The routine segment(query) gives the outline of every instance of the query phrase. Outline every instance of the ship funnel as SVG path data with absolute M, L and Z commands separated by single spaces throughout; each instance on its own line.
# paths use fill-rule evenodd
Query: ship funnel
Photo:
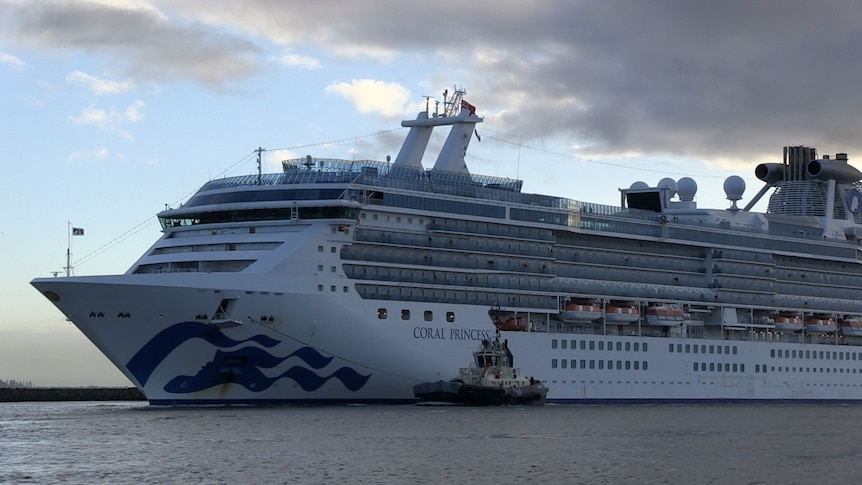
M 778 163 L 763 163 L 756 166 L 755 171 L 755 176 L 760 180 L 768 184 L 772 185 L 785 179 L 785 165 Z
M 862 172 L 847 163 L 846 154 L 838 154 L 839 158 L 834 160 L 828 159 L 820 159 L 809 162 L 806 168 L 806 175 L 810 178 L 817 179 L 823 181 L 834 180 L 839 183 L 852 183 L 862 179 Z

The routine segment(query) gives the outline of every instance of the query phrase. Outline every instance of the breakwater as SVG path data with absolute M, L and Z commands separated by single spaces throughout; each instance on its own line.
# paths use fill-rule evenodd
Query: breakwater
M 146 400 L 143 394 L 136 388 L 0 388 L 0 402 L 54 401 L 131 401 Z

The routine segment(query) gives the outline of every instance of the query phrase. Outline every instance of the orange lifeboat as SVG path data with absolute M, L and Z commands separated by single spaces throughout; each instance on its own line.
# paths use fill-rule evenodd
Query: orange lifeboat
M 837 325 L 835 319 L 829 315 L 814 315 L 805 322 L 805 331 L 812 334 L 823 334 L 834 333 L 837 329 Z
M 774 318 L 774 327 L 776 331 L 796 332 L 802 330 L 804 325 L 803 319 L 797 313 L 791 312 L 782 312 Z
M 846 316 L 839 320 L 840 329 L 843 334 L 847 336 L 862 336 L 862 317 L 854 316 Z
M 669 303 L 651 304 L 646 311 L 646 321 L 649 325 L 660 326 L 676 326 L 682 324 L 686 319 L 685 313 L 680 305 Z
M 606 306 L 604 315 L 606 323 L 615 324 L 628 324 L 637 321 L 640 315 L 637 306 L 632 304 L 614 304 Z
M 560 319 L 566 322 L 590 322 L 602 317 L 601 307 L 594 301 L 588 301 L 580 303 L 569 301 L 566 305 L 564 310 L 560 314 Z

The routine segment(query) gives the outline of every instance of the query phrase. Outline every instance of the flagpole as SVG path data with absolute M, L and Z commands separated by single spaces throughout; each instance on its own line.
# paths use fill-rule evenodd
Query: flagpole
M 68 242 L 67 249 L 67 255 L 66 253 L 67 258 L 65 270 L 66 275 L 68 278 L 71 274 L 71 255 L 72 233 L 72 228 L 71 230 L 72 225 L 70 221 L 67 221 L 67 238 Z

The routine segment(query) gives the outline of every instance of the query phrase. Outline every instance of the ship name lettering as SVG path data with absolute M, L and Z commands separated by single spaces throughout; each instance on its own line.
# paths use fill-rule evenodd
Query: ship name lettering
M 450 340 L 474 340 L 476 341 L 486 339 L 490 339 L 490 336 L 488 330 L 472 329 L 461 329 L 452 328 L 450 331 Z
M 415 339 L 445 339 L 444 328 L 422 327 L 414 327 L 413 334 Z

